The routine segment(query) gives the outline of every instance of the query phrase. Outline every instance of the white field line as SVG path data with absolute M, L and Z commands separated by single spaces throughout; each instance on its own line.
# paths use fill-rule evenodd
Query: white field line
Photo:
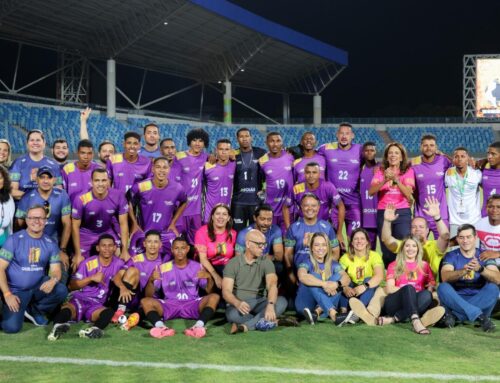
M 473 375 L 451 374 L 417 373 L 396 372 L 384 371 L 362 371 L 340 370 L 323 370 L 307 369 L 285 368 L 258 366 L 224 365 L 208 364 L 186 363 L 166 363 L 156 362 L 122 361 L 87 359 L 48 357 L 24 356 L 14 356 L 0 355 L 0 361 L 28 363 L 85 365 L 90 366 L 125 367 L 153 368 L 164 369 L 212 370 L 226 373 L 243 372 L 289 374 L 324 376 L 336 376 L 370 378 L 428 379 L 435 380 L 445 380 L 484 381 L 496 381 L 500 382 L 500 375 Z

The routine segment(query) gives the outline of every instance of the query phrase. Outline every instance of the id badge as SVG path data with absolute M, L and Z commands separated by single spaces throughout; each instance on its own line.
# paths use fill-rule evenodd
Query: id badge
M 465 206 L 462 202 L 460 202 L 457 207 L 457 213 L 460 214 L 465 214 L 466 211 Z

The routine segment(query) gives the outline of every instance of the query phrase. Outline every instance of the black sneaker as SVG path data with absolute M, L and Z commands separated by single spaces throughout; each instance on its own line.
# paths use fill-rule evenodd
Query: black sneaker
M 456 326 L 458 318 L 448 310 L 446 309 L 445 313 L 441 318 L 435 325 L 435 327 L 444 328 L 452 328 Z
M 102 337 L 104 333 L 100 328 L 94 326 L 84 329 L 80 330 L 78 335 L 82 338 L 97 339 Z
M 318 317 L 316 313 L 310 312 L 312 311 L 308 308 L 305 308 L 303 311 L 304 316 L 310 325 L 314 325 L 317 321 Z
M 494 332 L 496 328 L 496 325 L 492 322 L 490 318 L 483 315 L 480 315 L 477 319 L 482 329 L 486 332 Z
M 54 341 L 60 338 L 60 336 L 68 332 L 71 326 L 67 323 L 58 323 L 53 325 L 53 327 L 47 338 L 50 341 Z
M 277 324 L 278 322 L 278 326 L 289 327 L 299 327 L 300 325 L 298 321 L 295 318 L 291 317 L 284 317 L 279 319 L 278 318 Z
M 335 325 L 340 327 L 345 323 L 348 316 L 348 313 L 341 313 L 337 315 L 335 321 Z

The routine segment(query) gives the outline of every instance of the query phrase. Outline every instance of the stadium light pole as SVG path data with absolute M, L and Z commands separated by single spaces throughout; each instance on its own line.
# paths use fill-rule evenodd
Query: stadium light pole
M 322 118 L 322 98 L 319 94 L 315 94 L 313 97 L 313 125 L 317 125 L 321 124 Z
M 225 124 L 231 124 L 232 122 L 232 92 L 231 83 L 228 79 L 224 82 L 225 90 L 223 98 L 224 115 L 223 120 Z
M 116 61 L 110 58 L 107 62 L 107 74 L 106 78 L 107 84 L 107 116 L 113 119 L 116 115 Z
M 290 98 L 289 94 L 283 94 L 283 124 L 289 124 L 290 120 Z

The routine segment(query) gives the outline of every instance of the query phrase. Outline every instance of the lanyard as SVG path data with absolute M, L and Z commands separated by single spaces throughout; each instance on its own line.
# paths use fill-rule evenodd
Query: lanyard
M 457 171 L 455 175 L 456 181 L 456 189 L 457 189 L 459 193 L 461 198 L 463 199 L 464 193 L 468 175 L 468 171 L 467 169 L 466 173 L 462 179 L 458 174 L 458 172 Z

